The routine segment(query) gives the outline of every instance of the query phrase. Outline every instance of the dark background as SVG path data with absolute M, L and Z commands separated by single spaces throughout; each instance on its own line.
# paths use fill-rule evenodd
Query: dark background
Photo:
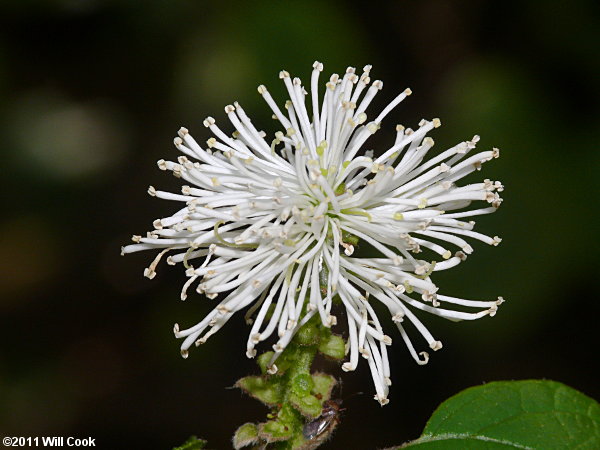
M 386 121 L 374 144 L 381 148 L 393 141 L 395 122 L 415 127 L 421 118 L 441 117 L 443 126 L 432 134 L 440 150 L 480 133 L 480 148 L 501 147 L 502 155 L 471 180 L 500 179 L 506 184 L 505 201 L 498 213 L 478 219 L 478 231 L 505 238 L 498 249 L 474 242 L 475 252 L 466 263 L 435 278 L 444 293 L 479 299 L 507 298 L 496 317 L 455 324 L 424 314 L 418 315 L 445 345 L 424 367 L 416 366 L 393 329 L 391 403 L 382 409 L 374 400 L 367 363 L 343 377 L 344 419 L 328 448 L 374 449 L 416 438 L 437 404 L 465 387 L 493 380 L 541 378 L 559 380 L 599 399 L 597 266 L 599 37 L 599 3 L 591 1 L 502 2 L 433 0 L 371 4 L 272 1 L 233 3 L 185 1 L 5 0 L 0 5 L 0 128 L 2 213 L 0 223 L 0 430 L 4 436 L 94 436 L 99 448 L 170 448 L 194 433 L 209 440 L 213 448 L 226 449 L 233 431 L 243 422 L 263 419 L 267 409 L 229 387 L 240 377 L 258 370 L 244 355 L 246 328 L 240 316 L 183 361 L 172 333 L 172 324 L 193 325 L 210 308 L 206 299 L 193 295 L 183 304 L 177 296 L 186 276 L 177 268 L 161 265 L 153 282 L 141 276 L 153 255 L 147 252 L 120 258 L 119 247 L 151 227 L 151 220 L 170 214 L 174 205 L 146 196 L 147 185 L 178 191 L 178 181 L 156 170 L 155 160 L 178 156 L 171 143 L 179 126 L 187 126 L 200 143 L 209 137 L 201 122 L 207 115 L 224 118 L 223 106 L 238 99 L 258 125 L 272 134 L 276 129 L 255 87 L 264 82 L 280 103 L 285 99 L 278 72 L 284 68 L 308 82 L 315 58 L 325 64 L 324 75 L 373 63 L 372 77 L 386 82 L 372 112 L 409 85 L 414 93 Z M 333 363 L 319 366 L 338 374 Z

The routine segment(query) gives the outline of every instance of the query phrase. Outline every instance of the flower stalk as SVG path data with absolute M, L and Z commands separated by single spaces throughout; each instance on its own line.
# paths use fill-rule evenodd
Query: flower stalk
M 236 386 L 271 408 L 265 422 L 259 424 L 247 423 L 238 428 L 233 439 L 234 448 L 239 449 L 250 446 L 254 449 L 262 448 L 266 445 L 275 449 L 299 449 L 306 450 L 316 448 L 331 435 L 337 422 L 325 417 L 321 419 L 322 412 L 330 400 L 332 391 L 337 382 L 333 376 L 318 372 L 310 372 L 316 355 L 321 354 L 329 358 L 340 360 L 345 356 L 345 341 L 322 324 L 317 315 L 302 326 L 278 359 L 278 364 L 275 370 L 268 366 L 274 352 L 266 352 L 256 359 L 263 375 L 245 377 L 237 381 Z

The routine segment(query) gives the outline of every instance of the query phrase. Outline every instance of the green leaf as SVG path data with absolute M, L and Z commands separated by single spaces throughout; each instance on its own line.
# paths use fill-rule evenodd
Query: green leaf
M 199 439 L 195 436 L 191 436 L 184 444 L 178 447 L 173 448 L 173 450 L 199 450 L 204 449 L 207 443 L 207 441 L 200 439 Z
M 329 400 L 332 391 L 334 387 L 337 383 L 336 379 L 332 376 L 327 374 L 321 373 L 316 373 L 312 375 L 314 386 L 311 392 L 323 402 Z
M 523 381 L 495 382 L 467 389 L 445 401 L 433 414 L 419 439 L 406 444 L 401 448 L 436 449 L 482 449 L 497 450 L 514 448 L 523 449 L 600 449 L 600 406 L 596 401 L 561 383 L 541 380 Z
M 344 358 L 345 354 L 345 343 L 343 339 L 339 336 L 332 334 L 326 338 L 323 338 L 320 343 L 318 348 L 319 352 L 331 358 L 339 360 Z
M 299 329 L 294 338 L 294 341 L 300 345 L 306 346 L 313 345 L 317 343 L 319 339 L 319 330 L 317 326 L 309 320 L 304 326 Z
M 258 442 L 258 428 L 256 424 L 252 423 L 246 423 L 238 428 L 234 435 L 233 441 L 233 445 L 236 450 L 255 443 Z
M 283 387 L 281 381 L 275 377 L 271 377 L 267 378 L 258 376 L 249 376 L 238 380 L 235 386 L 241 389 L 253 397 L 270 406 L 281 403 L 283 398 Z
M 305 417 L 314 418 L 318 417 L 321 413 L 322 409 L 322 404 L 317 397 L 309 394 L 308 395 L 300 396 L 293 393 L 289 396 L 289 401 L 294 407 L 297 410 Z
M 262 374 L 265 375 L 267 374 L 267 367 L 270 360 L 274 354 L 275 353 L 271 351 L 261 354 L 257 359 L 257 364 L 258 364 Z
M 272 442 L 280 441 L 289 439 L 292 435 L 292 431 L 289 427 L 284 424 L 280 422 L 275 420 L 271 420 L 266 422 L 259 425 L 259 438 L 269 443 Z
M 302 373 L 295 376 L 291 381 L 291 388 L 294 393 L 300 396 L 308 395 L 314 387 L 314 383 L 311 375 Z

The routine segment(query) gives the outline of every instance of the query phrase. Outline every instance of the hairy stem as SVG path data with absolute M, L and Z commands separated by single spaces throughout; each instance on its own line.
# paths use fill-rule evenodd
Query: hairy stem
M 258 363 L 263 375 L 246 377 L 239 380 L 236 385 L 250 395 L 271 408 L 267 421 L 259 424 L 248 423 L 241 426 L 234 435 L 234 447 L 238 449 L 247 446 L 257 449 L 267 448 L 292 450 L 301 449 L 306 450 L 316 448 L 331 434 L 336 422 L 328 423 L 323 427 L 317 426 L 325 405 L 329 400 L 336 381 L 333 376 L 321 373 L 310 373 L 316 354 L 320 353 L 330 358 L 339 359 L 344 357 L 345 344 L 342 338 L 335 335 L 320 322 L 319 315 L 314 316 L 298 332 L 276 361 L 277 372 L 271 375 L 267 373 L 267 365 L 273 356 L 273 352 L 267 352 L 259 356 Z M 314 428 L 320 431 L 307 433 L 307 425 L 311 431 Z

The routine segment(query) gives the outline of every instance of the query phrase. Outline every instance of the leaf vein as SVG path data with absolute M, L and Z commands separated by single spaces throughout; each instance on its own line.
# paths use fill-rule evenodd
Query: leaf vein
M 505 445 L 524 450 L 534 450 L 534 448 L 506 440 L 493 438 L 485 436 L 467 434 L 463 433 L 456 434 L 446 433 L 446 434 L 423 436 L 416 440 L 409 443 L 408 447 L 412 444 L 418 444 L 427 442 L 449 440 L 469 439 L 488 442 Z

